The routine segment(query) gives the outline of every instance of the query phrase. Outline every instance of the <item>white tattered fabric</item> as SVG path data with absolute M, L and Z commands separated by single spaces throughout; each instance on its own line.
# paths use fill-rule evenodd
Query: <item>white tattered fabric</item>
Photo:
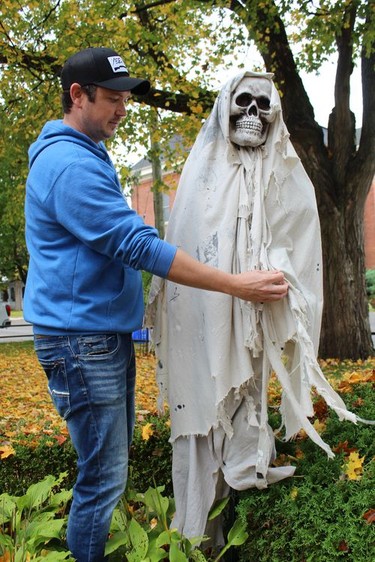
M 302 430 L 332 458 L 333 453 L 308 420 L 314 414 L 311 396 L 312 386 L 337 413 L 340 419 L 357 420 L 324 377 L 316 358 L 319 339 L 322 308 L 322 263 L 320 229 L 314 189 L 292 145 L 282 116 L 280 99 L 269 73 L 244 72 L 231 79 L 222 89 L 207 120 L 199 133 L 184 167 L 165 238 L 202 262 L 228 272 L 237 273 L 249 270 L 281 270 L 289 284 L 288 297 L 282 301 L 260 304 L 250 303 L 219 293 L 197 290 L 154 277 L 146 317 L 147 325 L 153 328 L 153 337 L 157 359 L 157 380 L 160 391 L 160 405 L 166 400 L 170 409 L 173 452 L 173 479 L 176 509 L 173 525 L 187 536 L 199 536 L 205 533 L 208 513 L 215 499 L 227 495 L 230 488 L 241 490 L 253 487 L 261 488 L 293 474 L 294 467 L 271 467 L 275 454 L 275 438 L 268 422 L 268 406 L 267 393 L 270 376 L 273 371 L 282 386 L 281 417 L 286 441 Z M 265 78 L 272 83 L 270 109 L 272 116 L 265 143 L 256 149 L 231 143 L 230 116 L 232 95 L 243 78 Z M 219 543 L 222 539 L 220 529 L 212 541 Z

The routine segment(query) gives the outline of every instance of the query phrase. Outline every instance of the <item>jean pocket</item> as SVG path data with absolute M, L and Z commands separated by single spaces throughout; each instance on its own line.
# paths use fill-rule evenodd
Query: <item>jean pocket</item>
M 67 373 L 66 372 L 65 363 L 64 359 L 49 361 L 39 359 L 40 363 L 44 370 L 48 379 L 48 389 L 55 407 L 60 416 L 64 419 L 66 419 L 71 411 L 70 396 Z
M 119 349 L 120 343 L 118 334 L 98 334 L 94 335 L 82 336 L 77 339 L 80 360 L 83 358 L 96 360 L 105 359 L 107 355 L 115 354 Z

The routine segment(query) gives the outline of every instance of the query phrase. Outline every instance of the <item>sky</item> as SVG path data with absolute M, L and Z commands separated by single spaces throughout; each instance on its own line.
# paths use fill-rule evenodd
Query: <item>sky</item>
M 318 75 L 312 74 L 300 73 L 303 82 L 315 112 L 315 119 L 321 126 L 327 126 L 328 122 L 328 118 L 334 105 L 334 87 L 336 67 L 335 61 L 323 63 Z M 361 73 L 359 67 L 355 67 L 351 77 L 350 92 L 350 109 L 354 112 L 356 119 L 356 127 L 359 128 L 362 124 L 362 103 L 361 80 Z

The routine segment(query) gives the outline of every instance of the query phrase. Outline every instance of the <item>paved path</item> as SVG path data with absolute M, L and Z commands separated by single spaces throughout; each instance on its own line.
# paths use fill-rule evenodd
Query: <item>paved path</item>
M 22 318 L 11 318 L 11 326 L 9 327 L 0 329 L 0 343 L 5 343 L 21 341 L 28 341 L 33 339 L 32 325 L 28 323 Z

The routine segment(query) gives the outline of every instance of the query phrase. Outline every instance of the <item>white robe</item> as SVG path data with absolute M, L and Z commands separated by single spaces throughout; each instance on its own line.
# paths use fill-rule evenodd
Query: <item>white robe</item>
M 272 78 L 272 74 L 243 72 L 231 80 L 223 87 L 208 118 L 197 137 L 183 170 L 165 238 L 202 262 L 234 274 L 253 269 L 282 270 L 290 286 L 287 299 L 273 303 L 248 303 L 224 294 L 199 290 L 154 278 L 145 321 L 152 328 L 157 360 L 157 380 L 162 400 L 168 401 L 171 419 L 171 440 L 173 444 L 173 481 L 177 509 L 174 524 L 189 537 L 203 534 L 208 512 L 215 498 L 228 493 L 228 486 L 240 490 L 255 486 L 261 488 L 294 473 L 292 467 L 270 468 L 275 455 L 274 435 L 268 423 L 267 392 L 270 373 L 274 371 L 282 387 L 281 411 L 285 439 L 289 439 L 303 428 L 313 441 L 333 457 L 331 449 L 321 438 L 307 417 L 314 415 L 310 387 L 315 388 L 342 419 L 357 420 L 327 382 L 316 360 L 322 311 L 322 263 L 320 229 L 314 189 L 291 143 L 282 116 L 280 98 L 272 82 L 271 108 L 277 113 L 264 145 L 255 149 L 234 146 L 229 139 L 230 96 L 244 76 Z

